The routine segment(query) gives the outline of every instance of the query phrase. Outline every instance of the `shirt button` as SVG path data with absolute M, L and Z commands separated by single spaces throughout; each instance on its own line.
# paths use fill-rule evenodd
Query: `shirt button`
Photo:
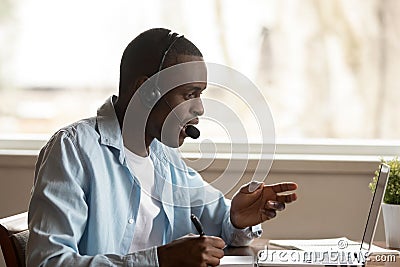
M 132 218 L 128 220 L 129 225 L 130 224 L 133 224 L 134 220 Z

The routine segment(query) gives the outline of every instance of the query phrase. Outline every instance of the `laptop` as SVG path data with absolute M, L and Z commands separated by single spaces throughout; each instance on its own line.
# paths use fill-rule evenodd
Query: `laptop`
M 344 237 L 342 238 L 304 240 L 271 240 L 270 244 L 285 248 L 282 250 L 274 250 L 266 249 L 258 251 L 258 266 L 283 266 L 304 265 L 308 266 L 339 265 L 365 265 L 371 252 L 371 248 L 374 248 L 373 252 L 377 252 L 381 253 L 386 250 L 372 245 L 373 240 L 381 208 L 381 204 L 383 199 L 390 171 L 390 167 L 385 164 L 381 164 L 379 172 L 375 191 L 373 195 L 364 232 L 361 243 L 354 242 Z

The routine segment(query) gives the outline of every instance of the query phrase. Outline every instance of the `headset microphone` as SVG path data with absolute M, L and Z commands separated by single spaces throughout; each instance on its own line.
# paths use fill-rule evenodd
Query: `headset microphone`
M 190 137 L 194 139 L 196 139 L 200 136 L 200 132 L 196 127 L 192 125 L 188 125 L 185 129 L 185 133 Z

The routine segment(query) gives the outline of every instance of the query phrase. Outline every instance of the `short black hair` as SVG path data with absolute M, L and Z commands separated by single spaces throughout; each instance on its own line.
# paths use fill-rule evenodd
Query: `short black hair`
M 119 94 L 120 94 L 127 90 L 130 90 L 132 83 L 137 77 L 142 76 L 150 77 L 159 71 L 162 58 L 165 52 L 171 44 L 172 41 L 169 35 L 171 30 L 160 28 L 154 28 L 141 33 L 132 40 L 125 49 L 121 59 L 120 68 Z M 175 42 L 168 52 L 163 64 L 162 68 L 165 68 L 175 64 L 177 60 L 178 55 L 189 55 L 202 57 L 203 56 L 199 49 L 190 41 L 184 37 L 180 37 Z M 177 34 L 174 34 L 175 39 Z
M 177 38 L 178 34 L 174 33 L 173 37 L 168 43 L 163 53 L 164 54 L 173 41 L 174 43 L 168 51 L 162 67 L 161 69 L 163 69 L 170 66 L 175 64 L 177 60 L 178 55 L 187 55 L 194 56 L 203 57 L 203 56 L 199 49 L 190 41 L 184 37 L 178 37 Z M 175 43 L 174 41 L 176 38 Z M 160 63 L 161 65 L 161 60 Z

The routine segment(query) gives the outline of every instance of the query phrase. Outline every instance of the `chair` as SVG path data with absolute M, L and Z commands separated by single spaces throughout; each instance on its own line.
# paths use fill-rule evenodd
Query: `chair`
M 28 239 L 29 233 L 27 219 L 28 215 L 27 211 L 23 213 L 1 219 L 0 220 L 0 243 L 2 250 L 3 254 L 7 267 L 25 267 L 25 258 L 26 244 Z

